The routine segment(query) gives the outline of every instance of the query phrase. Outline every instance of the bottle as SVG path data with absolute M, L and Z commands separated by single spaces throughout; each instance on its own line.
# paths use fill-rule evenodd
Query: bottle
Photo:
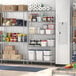
M 18 34 L 18 42 L 21 42 L 21 38 L 22 34 Z
M 22 42 L 27 42 L 27 36 L 28 35 L 24 34 L 22 36 L 22 40 L 21 38 Z

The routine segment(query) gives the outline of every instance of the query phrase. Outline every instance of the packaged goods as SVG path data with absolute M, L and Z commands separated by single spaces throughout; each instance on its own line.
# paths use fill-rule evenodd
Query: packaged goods
M 18 11 L 27 11 L 28 9 L 28 5 L 18 5 Z

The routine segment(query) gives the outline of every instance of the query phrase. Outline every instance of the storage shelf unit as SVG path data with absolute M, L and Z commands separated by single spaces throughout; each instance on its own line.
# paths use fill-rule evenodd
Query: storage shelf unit
M 16 38 L 17 36 L 17 41 L 9 41 L 8 39 L 10 36 L 7 38 L 7 41 L 0 41 L 0 48 L 1 46 L 0 53 L 1 56 L 0 59 L 1 62 L 5 62 L 5 64 L 7 60 L 7 62 L 12 61 L 20 61 L 24 63 L 25 62 L 40 62 L 47 63 L 45 62 L 51 63 L 55 63 L 55 10 L 52 10 L 48 11 L 0 11 L 0 13 L 2 16 L 0 18 L 1 18 L 4 20 L 1 22 L 0 27 L 0 32 L 7 34 L 11 34 L 13 33 L 17 35 Z M 5 57 L 3 56 L 6 50 L 5 49 L 6 46 L 13 46 L 11 45 L 15 46 L 15 49 L 14 49 L 17 53 L 15 55 L 20 55 L 22 56 L 19 60 L 11 57 L 13 59 L 10 59 L 10 57 Z M 29 29 L 29 28 L 34 27 L 38 28 L 42 28 L 44 26 L 47 28 L 43 30 L 47 33 L 42 34 L 38 33 L 41 31 L 39 30 L 36 31 L 40 31 L 33 34 L 30 34 Z M 38 12 L 39 16 L 40 14 L 41 20 L 40 22 L 34 22 L 30 21 L 30 20 L 29 16 L 34 13 L 37 14 Z M 14 18 L 14 21 L 18 21 L 18 22 L 21 21 L 22 23 L 19 27 L 18 24 L 16 25 L 17 22 L 14 25 L 14 27 L 9 21 L 9 25 L 6 23 L 5 24 L 3 23 L 2 22 L 7 22 L 5 21 L 13 20 Z M 29 45 L 29 43 L 31 39 L 34 40 L 34 39 L 37 40 L 35 41 L 40 40 L 40 42 L 39 42 L 35 42 L 40 44 L 38 46 L 36 45 Z M 48 21 L 42 21 L 42 17 L 44 17 L 43 14 L 47 15 L 46 16 L 47 19 L 48 17 Z M 26 38 L 25 38 L 26 40 L 24 41 L 20 41 L 23 39 L 22 36 L 25 36 L 26 33 Z M 19 39 L 22 39 L 18 41 L 18 35 L 16 34 L 20 34 Z M 44 41 L 42 42 L 47 41 L 48 41 L 47 43 L 43 43 L 42 45 L 41 41 Z M 0 36 L 2 37 L 0 39 L 2 40 L 4 36 Z M 53 18 L 53 22 L 51 22 L 52 20 L 52 16 Z M 46 52 L 47 55 L 46 56 L 44 52 Z M 48 52 L 49 54 L 49 55 L 47 54 Z M 9 56 L 9 55 L 10 54 L 6 55 Z M 25 22 L 26 20 L 26 24 Z M 12 56 L 14 57 L 14 55 Z M 21 35 L 22 34 L 24 35 Z

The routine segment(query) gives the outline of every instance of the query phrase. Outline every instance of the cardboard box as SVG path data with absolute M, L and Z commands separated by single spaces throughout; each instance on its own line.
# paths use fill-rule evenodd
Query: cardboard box
M 12 58 L 11 57 L 11 55 L 7 54 L 3 54 L 2 58 L 7 60 L 8 59 Z
M 18 11 L 27 11 L 28 9 L 28 5 L 18 5 Z
M 8 54 L 13 55 L 17 54 L 17 51 L 15 50 L 5 50 L 4 49 L 3 54 Z
M 5 46 L 4 50 L 15 50 L 15 46 L 7 45 L 9 46 Z
M 2 5 L 2 11 L 17 11 L 18 10 L 18 6 L 16 5 Z
M 14 55 L 11 55 L 11 60 L 21 60 L 22 59 L 22 55 L 18 54 Z

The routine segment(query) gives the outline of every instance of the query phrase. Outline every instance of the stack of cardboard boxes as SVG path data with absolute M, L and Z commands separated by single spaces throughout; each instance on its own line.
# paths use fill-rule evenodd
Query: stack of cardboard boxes
M 5 46 L 4 50 L 3 51 L 3 59 L 10 60 L 21 60 L 22 59 L 22 55 L 17 53 L 16 49 L 15 51 L 15 46 Z
M 0 5 L 0 11 L 27 11 L 28 9 L 28 5 Z

